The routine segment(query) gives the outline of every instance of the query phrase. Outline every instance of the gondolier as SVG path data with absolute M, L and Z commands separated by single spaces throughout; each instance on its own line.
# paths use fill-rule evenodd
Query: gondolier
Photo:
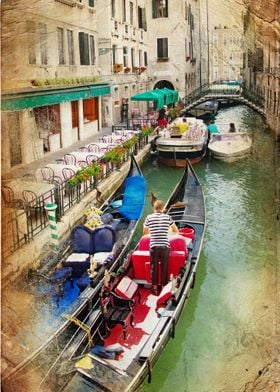
M 168 283 L 168 262 L 170 250 L 170 246 L 168 236 L 169 229 L 171 228 L 173 232 L 178 232 L 178 229 L 171 216 L 163 212 L 164 208 L 164 203 L 160 200 L 155 200 L 153 207 L 155 212 L 147 216 L 144 222 L 143 234 L 150 234 L 151 238 L 150 242 L 151 270 L 152 290 L 155 295 L 157 295 L 162 287 Z M 158 281 L 158 272 L 159 260 L 161 263 L 161 282 Z

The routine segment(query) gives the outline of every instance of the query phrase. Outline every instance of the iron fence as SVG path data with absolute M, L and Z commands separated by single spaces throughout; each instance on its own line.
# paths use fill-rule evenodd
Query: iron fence
M 2 247 L 1 249 L 2 257 L 6 257 L 17 250 L 23 245 L 31 240 L 49 225 L 48 217 L 44 206 L 49 203 L 53 203 L 57 204 L 56 215 L 58 222 L 68 210 L 81 201 L 83 197 L 96 188 L 100 182 L 110 175 L 114 170 L 118 170 L 120 166 L 128 160 L 131 154 L 137 155 L 138 151 L 144 147 L 148 142 L 148 136 L 140 136 L 137 143 L 130 150 L 126 152 L 121 161 L 116 163 L 108 162 L 104 162 L 102 172 L 96 177 L 91 177 L 87 180 L 76 185 L 71 185 L 67 179 L 61 183 L 54 183 L 53 189 L 37 197 L 34 197 L 32 201 L 28 202 L 23 202 L 18 205 L 14 205 L 8 202 L 2 209 Z

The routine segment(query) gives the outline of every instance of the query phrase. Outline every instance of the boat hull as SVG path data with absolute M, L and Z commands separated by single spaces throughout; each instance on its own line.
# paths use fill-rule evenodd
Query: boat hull
M 188 151 L 184 150 L 182 151 L 174 149 L 174 151 L 164 151 L 160 149 L 158 149 L 158 160 L 167 166 L 173 167 L 177 167 L 181 168 L 185 167 L 186 158 L 187 159 L 192 163 L 190 164 L 194 164 L 198 163 L 205 157 L 207 149 L 206 145 L 203 145 L 200 149 L 192 151 Z
M 250 137 L 245 133 L 225 133 L 223 134 L 218 134 L 212 135 L 209 143 L 208 148 L 212 157 L 216 159 L 231 162 L 244 158 L 248 153 L 251 149 L 252 145 L 252 141 Z

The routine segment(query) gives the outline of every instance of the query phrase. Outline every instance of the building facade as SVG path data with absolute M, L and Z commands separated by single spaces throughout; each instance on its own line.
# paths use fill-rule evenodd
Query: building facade
M 207 0 L 106 0 L 102 1 L 90 0 L 50 0 L 14 1 L 12 8 L 8 0 L 3 0 L 2 6 L 2 172 L 9 172 L 12 168 L 38 160 L 50 153 L 70 146 L 77 141 L 83 140 L 98 132 L 103 127 L 109 127 L 113 124 L 125 121 L 135 111 L 143 115 L 153 108 L 150 103 L 133 102 L 129 99 L 135 94 L 152 89 L 165 87 L 177 90 L 181 99 L 209 81 L 209 69 L 208 30 L 203 27 L 207 22 Z
M 240 81 L 243 64 L 243 46 L 242 31 L 236 26 L 231 27 L 218 25 L 213 27 L 210 34 L 210 82 L 217 81 Z
M 280 135 L 280 6 L 279 1 L 273 0 L 263 3 L 255 2 L 251 0 L 246 0 L 245 2 L 247 9 L 244 15 L 244 59 L 243 72 L 244 88 L 248 94 L 257 97 L 263 103 L 267 122 L 279 141 Z
M 110 94 L 110 86 L 106 83 L 101 82 L 98 73 L 98 59 L 97 50 L 98 40 L 96 6 L 93 0 L 44 0 L 40 1 L 17 1 L 11 6 L 9 1 L 2 2 L 2 131 L 2 171 L 9 171 L 13 166 L 29 163 L 43 157 L 48 153 L 67 147 L 79 140 L 83 140 L 99 130 L 102 125 L 102 96 Z

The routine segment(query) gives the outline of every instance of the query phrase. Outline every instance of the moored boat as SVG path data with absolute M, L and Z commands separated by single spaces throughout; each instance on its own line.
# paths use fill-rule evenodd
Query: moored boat
M 211 116 L 215 116 L 219 108 L 219 101 L 217 100 L 207 100 L 209 101 L 202 102 L 188 110 L 185 110 L 185 115 L 187 116 L 189 115 L 197 117 L 197 118 L 205 120 L 209 118 L 209 114 Z
M 91 340 L 92 344 L 90 350 L 83 356 L 78 358 L 72 368 L 78 371 L 63 391 L 86 390 L 101 390 L 119 392 L 135 391 L 146 376 L 151 382 L 152 372 L 152 366 L 159 356 L 170 337 L 175 335 L 175 328 L 189 296 L 189 292 L 194 286 L 197 267 L 202 249 L 205 226 L 205 209 L 203 191 L 189 161 L 183 175 L 166 204 L 166 210 L 173 218 L 179 229 L 179 234 L 170 234 L 169 282 L 162 290 L 158 296 L 153 294 L 151 290 L 149 253 L 149 235 L 142 236 L 136 248 L 131 252 L 130 256 L 125 262 L 121 271 L 114 278 L 108 273 L 105 278 L 100 297 L 100 311 L 103 319 L 92 332 Z
M 190 117 L 185 118 L 183 117 L 179 117 L 172 122 L 169 127 L 164 129 L 159 132 L 159 136 L 155 140 L 155 144 L 158 154 L 158 160 L 168 166 L 181 167 L 185 167 L 185 160 L 189 159 L 192 165 L 193 164 L 200 162 L 206 154 L 207 148 L 208 131 L 206 126 L 202 120 Z
M 223 160 L 228 162 L 232 162 L 240 159 L 246 156 L 246 155 L 250 150 L 252 146 L 252 140 L 248 134 L 244 132 L 229 132 L 223 133 L 212 134 L 209 142 L 208 146 L 211 156 L 217 159 Z
M 31 271 L 32 278 L 29 282 L 29 287 L 35 298 L 39 297 L 42 293 L 49 298 L 48 310 L 54 310 L 48 314 L 45 308 L 38 312 L 37 318 L 33 320 L 36 327 L 32 326 L 26 331 L 21 330 L 21 334 L 33 349 L 15 365 L 5 369 L 2 373 L 2 384 L 8 386 L 7 390 L 18 390 L 20 383 L 29 382 L 30 374 L 36 374 L 35 379 L 40 383 L 33 387 L 38 390 L 38 385 L 44 384 L 44 379 L 51 376 L 59 358 L 67 353 L 67 345 L 65 346 L 65 336 L 71 334 L 81 338 L 81 343 L 88 334 L 84 331 L 82 338 L 79 334 L 81 325 L 90 325 L 97 321 L 99 315 L 93 309 L 95 303 L 99 301 L 99 295 L 105 270 L 112 272 L 118 268 L 129 251 L 129 246 L 143 212 L 146 199 L 146 181 L 134 157 L 131 155 L 131 163 L 127 174 L 120 186 L 99 208 L 99 216 L 92 219 L 101 219 L 96 228 L 92 229 L 88 218 L 87 224 L 80 224 L 74 227 L 71 234 L 71 244 L 64 256 L 51 270 L 47 272 L 47 264 L 41 270 Z M 37 336 L 42 336 L 39 341 L 35 344 Z M 44 319 L 48 315 L 48 322 Z M 53 306 L 54 299 L 57 305 Z M 25 340 L 21 339 L 22 345 Z M 94 208 L 91 212 L 98 209 Z

